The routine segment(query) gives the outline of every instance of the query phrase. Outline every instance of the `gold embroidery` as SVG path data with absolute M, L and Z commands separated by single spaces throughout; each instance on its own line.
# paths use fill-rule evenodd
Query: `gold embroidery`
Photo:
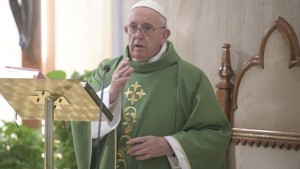
M 125 158 L 125 157 L 130 146 L 130 145 L 126 143 L 131 139 L 132 132 L 133 130 L 133 126 L 137 121 L 136 117 L 137 113 L 136 107 L 130 106 L 123 108 L 123 117 L 121 125 L 122 125 L 122 134 L 119 141 L 119 147 L 117 153 L 117 168 L 122 168 L 126 169 L 127 168 L 127 164 Z M 142 86 L 138 84 L 137 80 L 134 84 L 130 85 L 130 86 L 125 93 L 126 97 L 132 106 L 136 102 L 140 100 L 142 97 L 146 95 L 146 94 L 142 88 Z
M 126 99 L 127 97 L 130 102 L 131 100 L 131 104 L 132 106 L 134 102 L 138 101 L 138 99 L 140 99 L 145 95 L 147 94 L 145 93 L 144 92 L 141 86 L 142 85 L 139 85 L 137 81 L 132 85 L 130 86 L 134 88 L 132 89 L 134 90 L 130 90 L 130 87 L 129 87 L 125 93 L 126 97 Z M 136 95 L 140 96 L 139 97 L 137 100 Z
M 135 124 L 136 122 L 136 110 L 134 107 L 130 106 L 123 109 L 123 120 L 122 124 L 125 128 L 124 127 L 124 131 L 119 141 L 120 148 L 118 149 L 117 154 L 118 158 L 117 163 L 117 168 L 119 168 L 123 163 L 124 168 L 126 169 L 127 167 L 125 159 L 125 155 L 126 155 L 128 150 L 130 147 L 130 145 L 126 143 L 131 139 L 130 133 L 131 134 L 134 122 Z M 121 145 L 125 145 L 124 147 Z
M 118 158 L 116 167 L 119 168 L 122 164 L 120 163 L 123 163 L 125 169 L 127 168 L 125 159 L 125 155 L 126 151 L 122 148 L 123 149 L 118 149 L 118 153 L 117 154 Z

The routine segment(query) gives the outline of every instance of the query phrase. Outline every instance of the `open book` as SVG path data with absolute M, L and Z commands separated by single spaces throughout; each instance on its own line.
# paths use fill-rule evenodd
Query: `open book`
M 37 69 L 26 68 L 9 66 L 4 66 L 6 67 L 0 67 L 0 78 L 23 78 L 34 79 L 38 78 L 43 79 L 47 78 L 42 74 L 42 72 Z M 16 113 L 14 109 L 12 107 L 2 95 L 0 91 L 0 103 L 1 107 L 0 114 L 0 119 L 7 121 L 13 121 L 16 117 Z
M 30 78 L 30 79 L 34 78 L 39 78 L 44 79 L 45 77 L 40 70 L 36 69 L 26 68 L 19 67 L 5 66 L 0 68 L 0 78 Z

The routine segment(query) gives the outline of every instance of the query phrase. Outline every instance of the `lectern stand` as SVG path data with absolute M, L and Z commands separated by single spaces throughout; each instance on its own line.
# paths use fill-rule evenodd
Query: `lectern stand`
M 100 100 L 87 84 L 83 84 L 77 80 L 42 79 L 22 79 L 0 78 L 0 92 L 3 96 L 19 115 L 22 119 L 39 120 L 45 119 L 45 169 L 53 169 L 53 140 L 54 142 L 53 126 L 54 120 L 84 121 L 97 121 L 99 118 L 100 106 Z M 112 120 L 112 116 L 104 105 L 103 109 L 104 115 L 102 121 Z

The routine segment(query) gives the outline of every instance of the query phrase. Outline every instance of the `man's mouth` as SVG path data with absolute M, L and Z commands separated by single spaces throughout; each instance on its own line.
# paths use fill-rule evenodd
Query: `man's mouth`
M 134 47 L 141 48 L 145 47 L 144 46 L 139 44 L 135 44 Z

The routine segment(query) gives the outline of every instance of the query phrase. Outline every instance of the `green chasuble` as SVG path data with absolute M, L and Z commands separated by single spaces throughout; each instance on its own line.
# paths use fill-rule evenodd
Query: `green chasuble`
M 214 91 L 206 75 L 198 68 L 180 59 L 171 42 L 167 42 L 167 51 L 163 54 L 159 60 L 149 63 L 139 63 L 131 61 L 130 66 L 134 68 L 134 72 L 124 89 L 122 95 L 122 116 L 121 121 L 116 129 L 107 134 L 101 142 L 100 168 L 103 169 L 171 169 L 170 165 L 166 156 L 140 161 L 126 153 L 129 147 L 127 141 L 132 138 L 151 135 L 154 136 L 172 136 L 180 145 L 190 168 L 195 169 L 225 169 L 226 152 L 231 135 L 231 127 L 220 107 L 215 95 Z M 89 122 L 72 122 L 72 127 L 77 161 L 79 169 L 89 169 L 91 154 L 91 126 Z M 111 70 L 107 75 L 105 80 L 106 82 L 105 86 L 109 85 L 114 71 L 120 61 L 124 58 L 129 57 L 128 46 L 123 56 L 113 59 L 105 61 L 98 66 L 89 82 L 95 91 L 99 91 L 103 67 L 106 63 L 111 66 Z

